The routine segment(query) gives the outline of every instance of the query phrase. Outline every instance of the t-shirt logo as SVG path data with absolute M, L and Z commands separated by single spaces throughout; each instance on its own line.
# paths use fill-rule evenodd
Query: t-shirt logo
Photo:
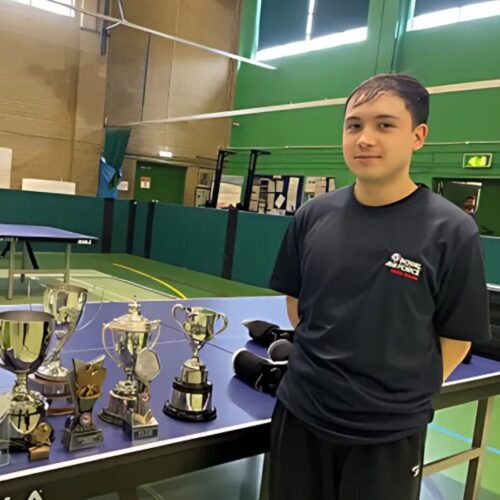
M 390 258 L 384 265 L 390 268 L 390 272 L 396 275 L 404 277 L 410 279 L 414 281 L 419 281 L 419 277 L 422 269 L 422 264 L 405 258 L 399 253 L 393 253 Z

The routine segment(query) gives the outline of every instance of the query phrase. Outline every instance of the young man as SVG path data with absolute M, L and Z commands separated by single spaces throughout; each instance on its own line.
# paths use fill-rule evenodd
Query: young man
M 288 314 L 296 330 L 287 373 L 280 384 L 271 433 L 271 500 L 417 500 L 419 496 L 426 426 L 433 418 L 431 398 L 467 353 L 471 340 L 486 340 L 489 336 L 488 302 L 479 237 L 473 219 L 451 203 L 411 180 L 409 170 L 412 153 L 422 147 L 428 132 L 429 94 L 417 80 L 407 75 L 377 75 L 356 88 L 346 103 L 343 145 L 345 162 L 356 177 L 355 184 L 313 199 L 299 209 L 283 241 L 271 280 L 271 287 L 287 295 Z

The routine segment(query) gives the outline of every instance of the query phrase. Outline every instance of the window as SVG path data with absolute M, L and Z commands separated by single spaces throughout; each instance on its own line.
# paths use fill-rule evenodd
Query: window
M 462 1 L 456 0 L 416 0 L 414 16 L 409 22 L 408 30 L 412 31 L 426 29 L 439 26 L 500 15 L 500 0 L 487 1 L 467 0 Z
M 75 11 L 67 7 L 51 2 L 48 0 L 13 0 L 13 1 L 24 4 L 29 5 L 33 7 L 39 8 L 53 13 L 70 17 L 75 17 Z M 58 0 L 58 2 L 63 3 L 69 6 L 75 6 L 75 0 Z
M 369 0 L 350 0 L 346 6 L 346 0 L 262 0 L 260 23 L 258 60 L 262 61 L 269 60 L 289 55 L 293 55 L 355 42 L 366 40 Z

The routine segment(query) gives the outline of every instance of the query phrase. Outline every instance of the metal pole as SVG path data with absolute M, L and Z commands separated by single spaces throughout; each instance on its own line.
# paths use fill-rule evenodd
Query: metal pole
M 271 152 L 260 150 L 252 149 L 251 151 L 248 170 L 246 182 L 244 199 L 243 204 L 243 210 L 248 211 L 250 203 L 252 191 L 254 177 L 256 168 L 257 160 L 260 155 L 269 155 Z
M 229 150 L 219 148 L 215 172 L 213 188 L 209 204 L 207 205 L 211 208 L 216 208 L 219 195 L 222 174 L 224 166 L 224 161 L 226 157 L 235 153 Z

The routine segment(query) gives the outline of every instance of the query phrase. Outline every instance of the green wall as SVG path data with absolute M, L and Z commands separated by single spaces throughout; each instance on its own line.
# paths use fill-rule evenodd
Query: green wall
M 408 72 L 419 78 L 427 86 L 433 86 L 500 78 L 500 16 L 413 32 L 398 31 L 398 26 L 404 26 L 410 0 L 371 0 L 368 22 L 368 41 L 270 61 L 277 69 L 273 71 L 242 64 L 238 71 L 234 108 L 239 109 L 347 96 L 355 86 L 376 73 L 391 70 Z M 326 107 L 240 116 L 232 120 L 240 125 L 232 128 L 231 146 L 236 147 L 265 147 L 337 145 L 331 149 L 272 150 L 272 156 L 259 159 L 258 173 L 318 175 L 335 175 L 338 187 L 353 181 L 342 159 L 341 146 L 343 106 Z M 494 156 L 492 168 L 472 173 L 477 176 L 500 177 L 500 115 L 492 103 L 500 103 L 500 88 L 432 95 L 429 144 L 413 158 L 412 173 L 415 180 L 431 186 L 433 177 L 471 177 L 471 171 L 462 169 L 462 155 L 466 152 L 493 152 Z M 245 0 L 242 16 L 242 31 L 241 49 L 247 56 L 254 52 L 259 0 Z M 245 174 L 248 160 L 244 153 L 229 159 L 228 173 Z M 485 144 L 478 141 L 497 141 L 498 144 Z M 456 141 L 461 144 L 442 144 Z
M 135 176 L 135 182 L 134 199 L 141 202 L 156 201 L 163 203 L 183 204 L 185 182 L 186 168 L 182 167 L 155 163 L 138 161 Z M 141 187 L 140 179 L 143 177 L 150 179 L 149 188 L 145 189 Z

